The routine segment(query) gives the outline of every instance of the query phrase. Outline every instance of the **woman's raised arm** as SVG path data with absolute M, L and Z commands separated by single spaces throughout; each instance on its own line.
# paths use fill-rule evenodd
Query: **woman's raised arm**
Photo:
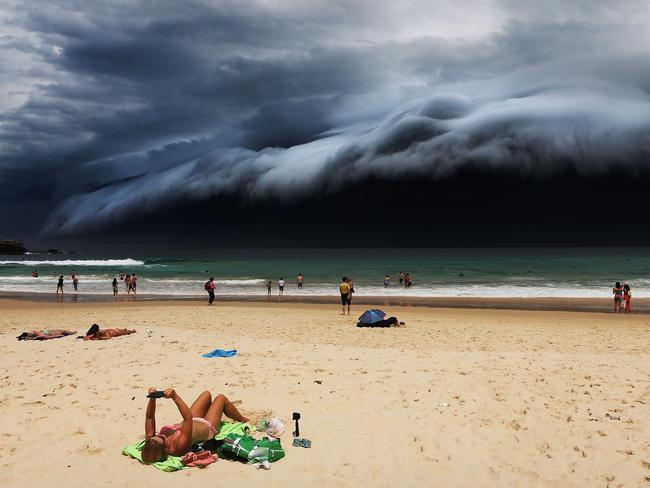
M 175 403 L 183 419 L 180 434 L 176 441 L 175 446 L 178 451 L 185 453 L 189 448 L 191 444 L 193 424 L 192 414 L 189 408 L 182 399 L 175 391 L 173 388 L 167 388 L 164 393 L 165 398 L 171 398 Z
M 145 427 L 145 436 L 148 438 L 155 435 L 156 431 L 155 418 L 156 402 L 156 398 L 149 398 L 146 410 Z M 148 395 L 156 391 L 156 388 L 150 387 L 148 390 Z

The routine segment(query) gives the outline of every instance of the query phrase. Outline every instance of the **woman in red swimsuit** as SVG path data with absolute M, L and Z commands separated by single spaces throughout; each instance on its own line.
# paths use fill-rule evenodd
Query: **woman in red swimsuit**
M 632 295 L 630 287 L 628 284 L 624 284 L 623 287 L 624 293 L 623 297 L 625 305 L 625 313 L 627 314 L 631 313 L 631 299 Z
M 209 391 L 202 392 L 189 408 L 178 394 L 171 388 L 164 390 L 164 398 L 173 399 L 183 419 L 181 423 L 162 427 L 157 435 L 155 420 L 156 398 L 150 398 L 147 405 L 145 423 L 145 433 L 146 439 L 142 451 L 142 461 L 149 463 L 164 460 L 167 455 L 180 456 L 186 454 L 194 443 L 211 439 L 215 436 L 223 414 L 235 421 L 244 422 L 249 422 L 224 395 L 217 395 L 213 400 Z M 156 392 L 156 388 L 149 388 L 148 393 Z

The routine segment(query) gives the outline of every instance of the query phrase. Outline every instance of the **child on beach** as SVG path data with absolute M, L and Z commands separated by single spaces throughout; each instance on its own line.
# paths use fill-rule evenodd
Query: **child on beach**
M 614 301 L 614 313 L 618 312 L 622 312 L 621 306 L 623 294 L 623 290 L 620 284 L 621 283 L 616 281 L 614 289 L 613 287 Z
M 383 283 L 385 288 L 388 288 L 390 285 L 390 277 L 387 273 L 384 278 L 384 282 Z
M 283 295 L 285 281 L 283 277 L 282 276 L 278 282 L 279 290 L 279 295 Z
M 269 280 L 267 284 L 267 295 L 271 296 L 272 283 L 273 282 Z
M 60 275 L 59 279 L 58 280 L 57 289 L 56 293 L 58 294 L 60 290 L 61 294 L 63 294 L 63 286 L 64 280 L 63 275 Z
M 118 283 L 117 278 L 114 277 L 112 283 L 113 296 L 116 297 L 118 293 Z
M 127 291 L 127 294 L 131 294 L 130 293 L 132 289 L 131 284 L 131 275 L 127 274 L 125 277 L 124 281 L 125 283 L 125 287 Z
M 631 299 L 632 295 L 630 287 L 627 283 L 623 285 L 623 289 L 624 293 L 623 298 L 625 305 L 625 313 L 627 314 L 631 313 Z
M 210 391 L 202 392 L 189 408 L 173 388 L 166 388 L 163 397 L 174 401 L 182 418 L 182 423 L 165 426 L 156 434 L 156 422 L 155 418 L 156 398 L 150 398 L 147 405 L 145 421 L 145 433 L 146 439 L 142 451 L 142 462 L 150 463 L 164 460 L 168 455 L 179 456 L 186 454 L 194 443 L 211 439 L 215 436 L 223 414 L 238 422 L 248 422 L 249 420 L 240 413 L 230 400 L 223 395 L 217 395 L 213 400 Z M 157 389 L 152 387 L 148 389 L 149 394 L 154 393 Z
M 300 273 L 299 273 L 296 278 L 297 288 L 301 290 L 303 287 L 304 278 L 302 274 Z

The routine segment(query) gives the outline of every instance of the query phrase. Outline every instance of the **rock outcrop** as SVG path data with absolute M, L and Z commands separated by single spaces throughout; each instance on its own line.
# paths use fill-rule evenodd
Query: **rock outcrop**
M 24 254 L 27 250 L 22 241 L 12 240 L 0 240 L 0 254 L 9 255 L 19 255 Z

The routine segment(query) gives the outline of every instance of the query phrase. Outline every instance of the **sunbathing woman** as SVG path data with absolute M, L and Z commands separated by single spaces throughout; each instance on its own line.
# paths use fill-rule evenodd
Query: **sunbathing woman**
M 162 427 L 156 435 L 155 411 L 156 407 L 156 398 L 148 399 L 145 422 L 145 433 L 146 439 L 142 451 L 142 461 L 149 463 L 164 460 L 168 455 L 179 456 L 186 454 L 194 443 L 211 439 L 215 436 L 223 413 L 233 420 L 240 422 L 249 422 L 224 395 L 217 395 L 213 401 L 210 392 L 206 391 L 200 394 L 189 409 L 174 389 L 169 388 L 164 391 L 164 398 L 173 399 L 183 419 L 181 423 Z M 148 393 L 156 392 L 156 388 L 149 388 Z
M 77 333 L 77 331 L 66 330 L 62 329 L 44 329 L 42 330 L 33 330 L 28 333 L 24 333 L 19 336 L 19 340 L 46 340 L 59 338 L 64 337 L 69 335 L 73 335 Z M 22 339 L 20 337 L 25 337 Z
M 126 329 L 113 328 L 111 329 L 100 329 L 92 333 L 88 333 L 82 338 L 85 340 L 107 340 L 112 338 L 135 333 L 137 331 Z

